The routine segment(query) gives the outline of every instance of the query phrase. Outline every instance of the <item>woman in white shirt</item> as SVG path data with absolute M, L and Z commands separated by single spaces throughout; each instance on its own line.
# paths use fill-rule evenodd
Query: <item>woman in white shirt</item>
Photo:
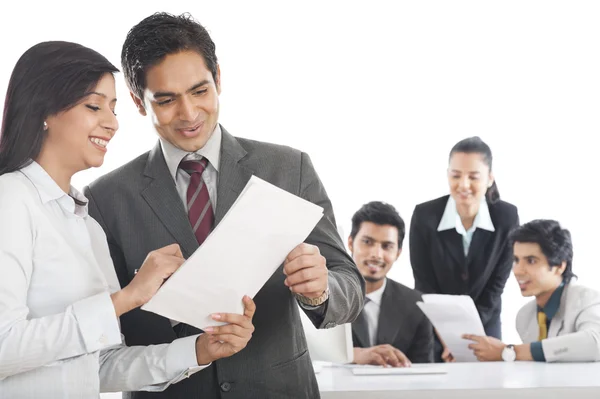
M 244 297 L 245 315 L 219 314 L 214 319 L 228 323 L 204 334 L 180 339 L 168 344 L 145 347 L 127 347 L 123 345 L 118 322 L 119 316 L 147 302 L 164 282 L 184 261 L 177 243 L 151 252 L 130 284 L 121 290 L 114 270 L 103 230 L 87 213 L 87 199 L 70 185 L 72 176 L 79 171 L 102 165 L 107 145 L 119 127 L 113 110 L 116 103 L 114 73 L 118 71 L 103 55 L 77 44 L 65 42 L 44 42 L 34 46 L 24 53 L 15 66 L 8 87 L 0 136 L 0 291 L 0 398 L 97 398 L 100 391 L 110 392 L 142 390 L 159 391 L 199 371 L 215 360 L 232 355 L 245 347 L 254 329 L 251 321 L 256 307 L 250 298 Z

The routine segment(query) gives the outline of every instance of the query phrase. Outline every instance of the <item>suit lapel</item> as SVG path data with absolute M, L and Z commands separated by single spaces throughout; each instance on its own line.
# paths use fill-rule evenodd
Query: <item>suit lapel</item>
M 378 326 L 376 342 L 377 345 L 385 343 L 393 343 L 400 327 L 398 316 L 395 310 L 403 304 L 404 299 L 398 291 L 395 296 L 392 284 L 388 279 L 382 296 L 378 321 Z M 404 316 L 403 320 L 407 320 Z
M 352 327 L 354 334 L 359 342 L 354 343 L 354 346 L 366 347 L 370 347 L 370 344 L 368 328 L 368 324 L 365 313 L 363 308 L 356 320 L 352 323 Z
M 458 265 L 458 270 L 462 270 L 465 260 L 464 248 L 463 244 L 462 237 L 455 229 L 451 229 L 438 232 L 441 241 L 446 248 L 451 257 L 456 265 Z
M 566 311 L 567 301 L 567 292 L 569 288 L 568 283 L 563 289 L 560 301 L 559 308 L 554 316 L 551 321 L 548 332 L 548 337 L 556 337 L 560 332 L 564 326 L 564 320 Z
M 245 157 L 247 153 L 235 138 L 228 133 L 222 126 L 222 141 L 217 190 L 217 203 L 215 215 L 215 228 L 231 207 L 243 190 L 249 180 L 252 176 L 253 172 L 240 164 L 240 161 Z
M 469 248 L 468 255 L 466 260 L 468 266 L 475 260 L 483 259 L 482 254 L 486 253 L 485 250 L 489 241 L 492 237 L 494 233 L 487 230 L 477 228 L 473 234 L 472 240 Z
M 155 213 L 159 219 L 181 247 L 184 257 L 189 257 L 198 248 L 198 244 L 188 219 L 186 210 L 182 201 L 177 192 L 175 184 L 168 170 L 160 144 L 161 143 L 157 143 L 150 153 L 144 174 L 152 179 L 148 186 L 141 193 L 142 196 Z
M 539 327 L 537 319 L 537 308 L 534 300 L 527 304 L 528 308 L 524 311 L 523 318 L 525 325 L 523 326 L 517 326 L 518 331 L 521 327 L 523 328 L 522 341 L 526 343 L 538 341 L 539 333 Z

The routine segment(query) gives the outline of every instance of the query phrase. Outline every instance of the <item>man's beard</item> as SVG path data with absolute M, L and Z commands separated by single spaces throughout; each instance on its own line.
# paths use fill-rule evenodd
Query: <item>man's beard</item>
M 384 276 L 380 277 L 364 276 L 363 277 L 365 280 L 366 281 L 370 283 L 375 283 L 380 281 L 384 279 L 386 277 Z

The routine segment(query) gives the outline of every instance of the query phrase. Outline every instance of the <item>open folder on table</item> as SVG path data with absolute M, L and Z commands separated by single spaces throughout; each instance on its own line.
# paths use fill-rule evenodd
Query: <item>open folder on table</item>
M 466 362 L 477 361 L 476 357 L 468 347 L 472 341 L 466 340 L 461 337 L 465 334 L 486 335 L 481 320 L 471 296 L 460 295 L 423 294 L 422 297 L 423 301 L 416 303 L 431 322 L 457 362 Z
M 162 286 L 155 295 L 142 309 L 199 328 L 222 324 L 211 319 L 210 314 L 219 312 L 243 314 L 243 295 L 254 296 L 281 265 L 291 251 L 305 240 L 323 216 L 323 208 L 292 194 L 252 175 L 243 191 L 222 220 L 204 242 Z

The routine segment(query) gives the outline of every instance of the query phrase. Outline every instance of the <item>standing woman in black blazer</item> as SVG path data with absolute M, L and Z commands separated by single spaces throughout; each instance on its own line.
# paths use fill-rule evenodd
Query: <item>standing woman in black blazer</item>
M 411 264 L 415 281 L 415 289 L 424 293 L 470 295 L 478 310 L 486 335 L 501 339 L 501 295 L 512 268 L 512 251 L 508 243 L 508 232 L 519 224 L 517 208 L 513 205 L 501 200 L 492 171 L 492 154 L 489 146 L 478 137 L 471 137 L 458 142 L 451 150 L 449 158 L 448 178 L 450 194 L 416 206 L 411 220 L 409 240 Z M 443 347 L 436 338 L 436 359 L 440 360 Z

